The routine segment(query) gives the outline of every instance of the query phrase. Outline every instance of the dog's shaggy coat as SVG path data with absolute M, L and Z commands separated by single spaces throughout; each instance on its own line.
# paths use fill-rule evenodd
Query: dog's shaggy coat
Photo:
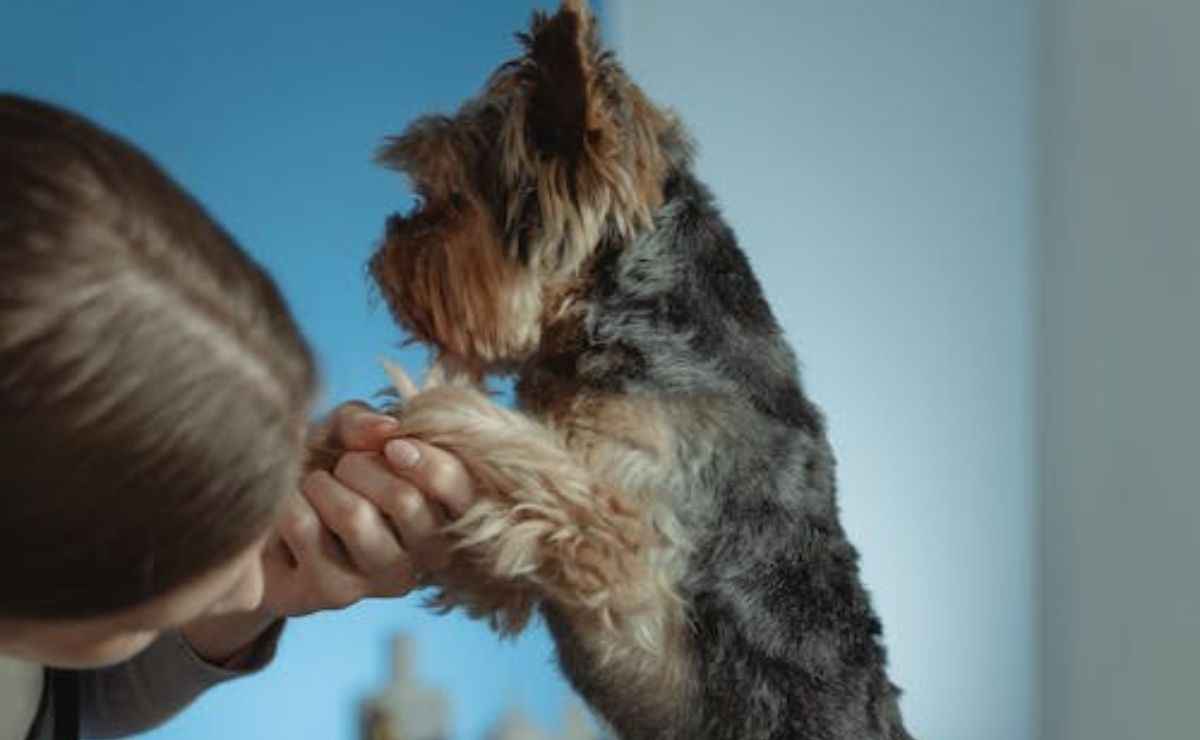
M 535 608 L 542 611 L 554 635 L 563 672 L 596 711 L 626 740 L 909 740 L 886 669 L 879 622 L 860 582 L 855 551 L 838 522 L 833 455 L 819 410 L 804 396 L 790 349 L 730 228 L 692 169 L 692 146 L 678 119 L 649 101 L 599 42 L 594 19 L 580 0 L 568 0 L 555 15 L 535 14 L 521 57 L 498 68 L 482 93 L 453 115 L 422 117 L 380 151 L 381 162 L 407 173 L 422 200 L 411 214 L 392 216 L 370 269 L 398 322 L 434 349 L 441 381 L 420 392 L 398 377 L 408 399 L 395 410 L 406 433 L 456 452 L 478 481 L 483 498 L 453 526 L 458 555 L 449 569 L 434 575 L 440 607 L 462 607 L 507 633 L 521 629 Z M 499 407 L 477 388 L 488 374 L 516 375 L 519 412 Z

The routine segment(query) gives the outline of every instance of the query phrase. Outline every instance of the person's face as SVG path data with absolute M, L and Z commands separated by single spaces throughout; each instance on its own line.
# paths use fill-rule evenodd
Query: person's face
M 162 631 L 181 626 L 198 618 L 239 611 L 251 611 L 258 607 L 263 595 L 262 549 L 265 541 L 264 537 L 231 561 L 156 599 L 123 612 L 93 618 L 65 620 L 0 620 L 0 653 L 48 666 L 74 669 L 99 667 L 121 662 L 132 657 L 150 645 Z

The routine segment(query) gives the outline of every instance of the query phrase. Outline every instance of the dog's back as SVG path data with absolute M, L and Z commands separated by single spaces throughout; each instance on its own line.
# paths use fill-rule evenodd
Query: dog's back
M 858 577 L 857 554 L 840 526 L 835 498 L 835 465 L 819 410 L 803 395 L 793 355 L 730 228 L 721 217 L 707 190 L 687 170 L 672 174 L 653 230 L 628 247 L 600 253 L 592 270 L 584 344 L 570 373 L 583 386 L 666 402 L 686 473 L 672 493 L 674 510 L 691 534 L 692 548 L 680 591 L 688 603 L 696 703 L 680 707 L 670 727 L 648 727 L 645 716 L 619 729 L 626 738 L 700 738 L 722 740 L 805 738 L 907 740 L 896 703 L 898 691 L 886 678 L 880 626 Z M 621 692 L 621 684 L 589 679 L 590 664 L 574 665 L 567 650 L 564 668 L 597 691 Z M 555 368 L 530 367 L 526 385 L 536 385 Z M 629 706 L 628 697 L 614 696 L 602 703 Z

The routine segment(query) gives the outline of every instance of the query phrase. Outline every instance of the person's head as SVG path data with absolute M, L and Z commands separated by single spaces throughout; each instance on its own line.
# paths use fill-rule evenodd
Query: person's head
M 0 651 L 62 665 L 96 665 L 128 657 L 149 642 L 157 631 L 212 610 L 235 605 L 253 606 L 262 593 L 258 553 L 283 498 L 295 488 L 302 461 L 302 435 L 316 383 L 312 357 L 276 287 L 197 203 L 136 148 L 70 112 L 17 96 L 0 95 Z

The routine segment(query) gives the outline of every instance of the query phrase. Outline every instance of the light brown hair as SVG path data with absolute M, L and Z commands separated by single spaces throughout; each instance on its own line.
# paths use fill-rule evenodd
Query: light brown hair
M 189 195 L 138 149 L 70 112 L 19 96 L 0 95 L 0 585 L 0 617 L 69 618 L 108 613 L 138 604 L 182 584 L 243 551 L 267 530 L 284 495 L 294 488 L 302 458 L 301 433 L 316 383 L 313 359 L 275 285 Z

